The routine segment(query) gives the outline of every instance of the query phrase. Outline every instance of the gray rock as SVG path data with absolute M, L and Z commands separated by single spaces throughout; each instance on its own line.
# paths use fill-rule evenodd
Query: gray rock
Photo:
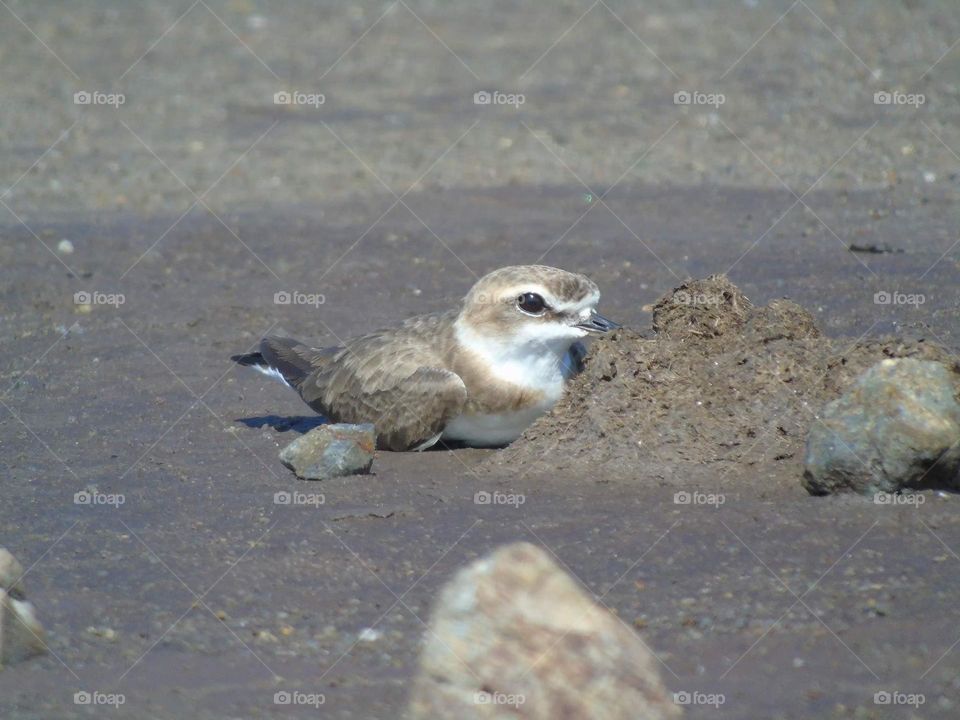
M 910 359 L 887 359 L 878 363 L 861 375 L 847 392 L 823 408 L 819 422 L 814 422 L 808 436 L 803 484 L 811 494 L 825 494 L 842 491 L 852 491 L 867 494 L 882 492 L 890 493 L 904 488 L 957 487 L 957 474 L 960 467 L 960 405 L 957 401 L 958 378 L 948 367 L 940 363 Z
M 369 472 L 374 458 L 375 448 L 375 433 L 373 424 L 326 424 L 313 429 L 292 442 L 283 449 L 279 456 L 284 465 L 291 469 L 302 479 L 317 480 Z
M 595 602 L 539 548 L 526 542 L 506 546 L 462 569 L 443 589 L 431 619 L 411 700 L 411 720 L 464 720 L 499 718 L 542 720 L 561 718 L 620 720 L 657 720 L 680 717 L 681 711 L 662 685 L 655 657 L 629 627 Z
M 25 599 L 23 583 L 20 579 L 23 573 L 22 565 L 5 548 L 0 548 L 0 667 L 16 663 L 45 652 L 44 631 L 35 614 L 33 606 Z

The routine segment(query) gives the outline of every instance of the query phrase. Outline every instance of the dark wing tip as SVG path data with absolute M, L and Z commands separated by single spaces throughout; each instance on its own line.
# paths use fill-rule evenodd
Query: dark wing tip
M 252 353 L 240 354 L 231 356 L 231 360 L 242 366 L 260 366 L 267 365 L 263 355 L 259 352 Z

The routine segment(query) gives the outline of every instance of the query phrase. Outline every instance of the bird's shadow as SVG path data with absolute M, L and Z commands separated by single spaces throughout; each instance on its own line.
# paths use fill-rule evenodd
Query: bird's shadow
M 242 418 L 237 418 L 236 422 L 242 423 L 251 428 L 261 428 L 268 425 L 278 432 L 294 431 L 300 434 L 304 434 L 315 428 L 328 423 L 327 419 L 319 415 L 305 416 L 289 416 L 268 415 Z
M 305 434 L 315 428 L 331 422 L 322 416 L 317 415 L 307 416 L 288 416 L 267 415 L 238 418 L 234 421 L 241 423 L 250 428 L 260 428 L 268 426 L 279 432 L 295 431 L 300 434 Z M 435 452 L 465 449 L 471 447 L 469 444 L 455 440 L 442 440 L 422 452 Z

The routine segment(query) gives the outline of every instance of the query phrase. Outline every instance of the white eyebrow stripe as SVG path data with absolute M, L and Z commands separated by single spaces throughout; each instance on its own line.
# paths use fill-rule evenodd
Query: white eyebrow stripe
M 600 296 L 600 292 L 594 292 L 581 300 L 574 302 L 557 302 L 554 298 L 550 305 L 556 311 L 564 313 L 579 314 L 586 310 L 590 310 L 599 303 Z

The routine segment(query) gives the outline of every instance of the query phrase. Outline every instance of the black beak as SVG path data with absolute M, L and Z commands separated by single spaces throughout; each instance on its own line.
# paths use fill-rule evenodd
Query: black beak
M 578 323 L 576 327 L 595 333 L 604 333 L 621 327 L 621 325 L 606 318 L 594 312 L 588 320 Z

